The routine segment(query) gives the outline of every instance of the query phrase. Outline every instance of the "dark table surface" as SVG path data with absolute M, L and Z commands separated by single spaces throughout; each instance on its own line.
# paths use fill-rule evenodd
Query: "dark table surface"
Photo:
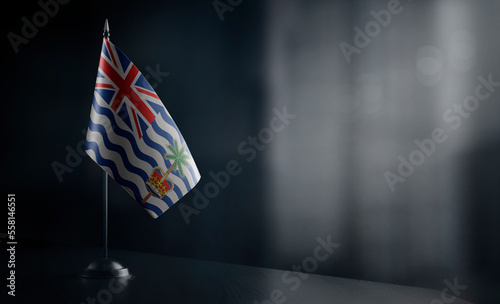
M 7 296 L 6 284 L 2 284 L 2 293 L 0 303 L 114 303 L 183 303 L 249 303 L 253 304 L 288 303 L 337 303 L 350 304 L 375 303 L 379 304 L 404 303 L 441 303 L 441 292 L 426 289 L 355 280 L 310 274 L 307 278 L 297 280 L 292 284 L 285 284 L 282 278 L 284 271 L 204 261 L 128 251 L 110 251 L 110 256 L 128 267 L 133 275 L 130 279 L 115 280 L 103 279 L 85 279 L 79 276 L 83 269 L 93 260 L 100 257 L 102 250 L 95 248 L 20 248 L 16 254 L 16 298 Z M 454 304 L 470 303 L 455 298 Z

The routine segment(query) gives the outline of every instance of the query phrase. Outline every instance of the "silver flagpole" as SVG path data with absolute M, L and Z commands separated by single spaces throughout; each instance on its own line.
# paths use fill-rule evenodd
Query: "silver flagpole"
M 106 171 L 104 171 L 103 176 L 103 240 L 104 258 L 107 259 L 108 257 L 108 175 Z M 105 21 L 103 32 L 103 37 L 109 39 L 110 34 L 109 27 L 108 18 Z
M 114 278 L 123 278 L 132 277 L 128 269 L 115 260 L 108 258 L 108 175 L 106 171 L 104 171 L 103 176 L 103 248 L 104 252 L 103 257 L 91 263 L 84 271 L 81 276 L 85 278 L 95 278 L 99 279 Z M 109 32 L 109 24 L 107 18 L 105 21 L 103 37 L 109 40 L 110 33 Z
M 108 175 L 106 171 L 104 171 L 103 178 L 103 232 L 104 258 L 108 258 Z M 106 19 L 103 31 L 103 37 L 109 39 L 110 34 L 109 27 L 108 19 Z
M 104 171 L 103 176 L 103 240 L 104 254 L 104 258 L 108 258 L 108 175 L 106 171 Z

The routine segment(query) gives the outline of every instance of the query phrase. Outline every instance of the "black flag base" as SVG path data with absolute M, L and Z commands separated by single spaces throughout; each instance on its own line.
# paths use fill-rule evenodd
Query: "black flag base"
M 89 266 L 85 269 L 81 275 L 84 278 L 107 279 L 110 278 L 125 278 L 132 277 L 128 269 L 115 260 L 103 257 L 89 264 Z

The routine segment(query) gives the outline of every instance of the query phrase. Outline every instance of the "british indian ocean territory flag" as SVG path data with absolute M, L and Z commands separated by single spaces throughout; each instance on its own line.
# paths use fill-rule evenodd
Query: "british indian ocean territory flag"
M 158 217 L 194 187 L 201 177 L 186 142 L 172 118 L 155 92 L 146 79 L 132 62 L 116 47 L 108 39 L 104 37 L 98 70 L 85 147 L 88 155 L 132 196 L 154 218 Z

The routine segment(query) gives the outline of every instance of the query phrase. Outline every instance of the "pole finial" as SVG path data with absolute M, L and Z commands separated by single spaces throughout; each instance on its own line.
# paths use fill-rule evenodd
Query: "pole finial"
M 104 38 L 109 38 L 110 34 L 108 19 L 105 19 L 104 29 L 104 33 L 103 34 Z

